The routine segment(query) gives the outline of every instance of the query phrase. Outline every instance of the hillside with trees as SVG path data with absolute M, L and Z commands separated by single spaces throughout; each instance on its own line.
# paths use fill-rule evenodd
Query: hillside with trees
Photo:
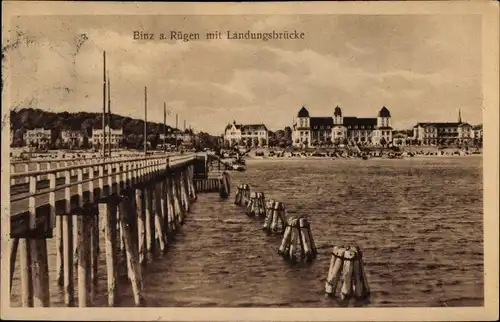
M 41 128 L 50 129 L 52 132 L 51 146 L 56 146 L 60 137 L 61 131 L 65 130 L 82 131 L 84 137 L 84 141 L 88 142 L 88 138 L 92 137 L 92 128 L 102 128 L 102 113 L 79 112 L 73 113 L 66 112 L 56 113 L 32 108 L 12 109 L 10 115 L 11 129 L 14 135 L 13 142 L 13 146 L 23 146 L 23 135 L 26 130 Z M 112 128 L 123 128 L 123 145 L 129 146 L 142 144 L 144 125 L 144 121 L 111 113 L 111 121 L 110 123 Z M 160 133 L 161 134 L 165 131 L 162 123 L 151 122 L 147 121 L 148 140 L 153 144 L 158 142 Z M 171 133 L 174 129 L 167 125 L 167 133 Z

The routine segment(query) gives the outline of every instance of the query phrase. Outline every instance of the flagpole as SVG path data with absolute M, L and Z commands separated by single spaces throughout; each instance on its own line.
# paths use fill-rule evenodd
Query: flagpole
M 163 141 L 164 153 L 166 153 L 166 137 L 167 133 L 166 122 L 167 111 L 166 108 L 166 102 L 164 102 L 164 123 L 163 121 L 164 129 L 164 136 Z
M 103 54 L 103 105 L 102 126 L 102 132 L 103 136 L 102 147 L 102 157 L 105 158 L 106 156 L 106 150 L 105 146 L 106 138 L 105 126 L 106 122 L 105 118 L 106 112 L 106 51 L 104 51 Z
M 147 87 L 144 87 L 144 111 L 145 115 L 144 128 L 144 154 L 147 155 Z
M 109 155 L 110 159 L 112 155 L 111 150 L 112 152 L 111 141 L 111 97 L 110 86 L 110 82 L 109 71 L 108 74 L 108 98 L 108 147 Z

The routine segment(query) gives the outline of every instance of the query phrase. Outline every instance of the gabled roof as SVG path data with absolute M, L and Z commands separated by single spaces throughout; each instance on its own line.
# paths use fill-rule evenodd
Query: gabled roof
M 314 129 L 316 128 L 314 127 L 326 126 L 330 126 L 330 129 L 333 125 L 333 118 L 331 117 L 311 117 L 310 120 L 310 127 Z
M 233 125 L 234 125 L 236 129 L 241 129 L 241 125 L 233 123 L 233 124 L 229 124 L 225 127 L 225 131 L 226 131 L 232 128 Z
M 368 126 L 376 126 L 377 124 L 377 119 L 375 118 L 366 118 L 348 117 L 344 117 L 343 120 L 343 124 L 347 126 L 359 125 Z
M 297 116 L 300 117 L 309 117 L 309 113 L 307 109 L 303 106 L 299 111 Z
M 384 106 L 383 106 L 379 112 L 378 115 L 378 117 L 391 117 L 390 111 Z
M 415 127 L 419 126 L 424 127 L 429 127 L 446 128 L 457 127 L 464 123 L 454 122 L 419 122 Z
M 263 124 L 247 124 L 245 125 L 241 125 L 241 130 L 244 131 L 268 131 L 267 127 Z

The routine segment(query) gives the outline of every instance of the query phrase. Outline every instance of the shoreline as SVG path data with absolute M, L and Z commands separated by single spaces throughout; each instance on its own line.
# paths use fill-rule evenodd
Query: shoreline
M 437 159 L 449 159 L 453 158 L 474 157 L 483 157 L 483 154 L 476 154 L 472 155 L 417 155 L 412 157 L 394 158 L 393 159 L 385 157 L 374 157 L 364 160 L 358 157 L 350 158 L 321 157 L 245 157 L 245 161 L 290 161 L 305 160 L 303 161 L 312 160 L 323 160 L 327 161 L 348 160 L 360 160 L 364 161 L 377 160 L 397 160 L 424 159 L 434 158 Z

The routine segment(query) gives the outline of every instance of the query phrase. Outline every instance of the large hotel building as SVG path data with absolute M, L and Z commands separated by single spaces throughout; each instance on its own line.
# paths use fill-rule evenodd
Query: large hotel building
M 304 107 L 299 110 L 296 121 L 294 122 L 292 130 L 292 138 L 294 146 L 313 146 L 317 144 L 339 142 L 337 143 L 350 142 L 354 142 L 358 144 L 381 145 L 392 141 L 391 113 L 385 106 L 381 108 L 376 117 L 372 118 L 361 118 L 348 116 L 344 116 L 341 109 L 338 105 L 334 110 L 333 117 L 311 117 L 308 110 Z
M 468 142 L 474 139 L 482 139 L 482 126 L 477 126 L 473 127 L 471 124 L 462 121 L 460 109 L 459 111 L 458 118 L 458 122 L 418 122 L 413 128 L 413 139 L 423 145 L 437 145 L 455 143 L 463 143 Z

